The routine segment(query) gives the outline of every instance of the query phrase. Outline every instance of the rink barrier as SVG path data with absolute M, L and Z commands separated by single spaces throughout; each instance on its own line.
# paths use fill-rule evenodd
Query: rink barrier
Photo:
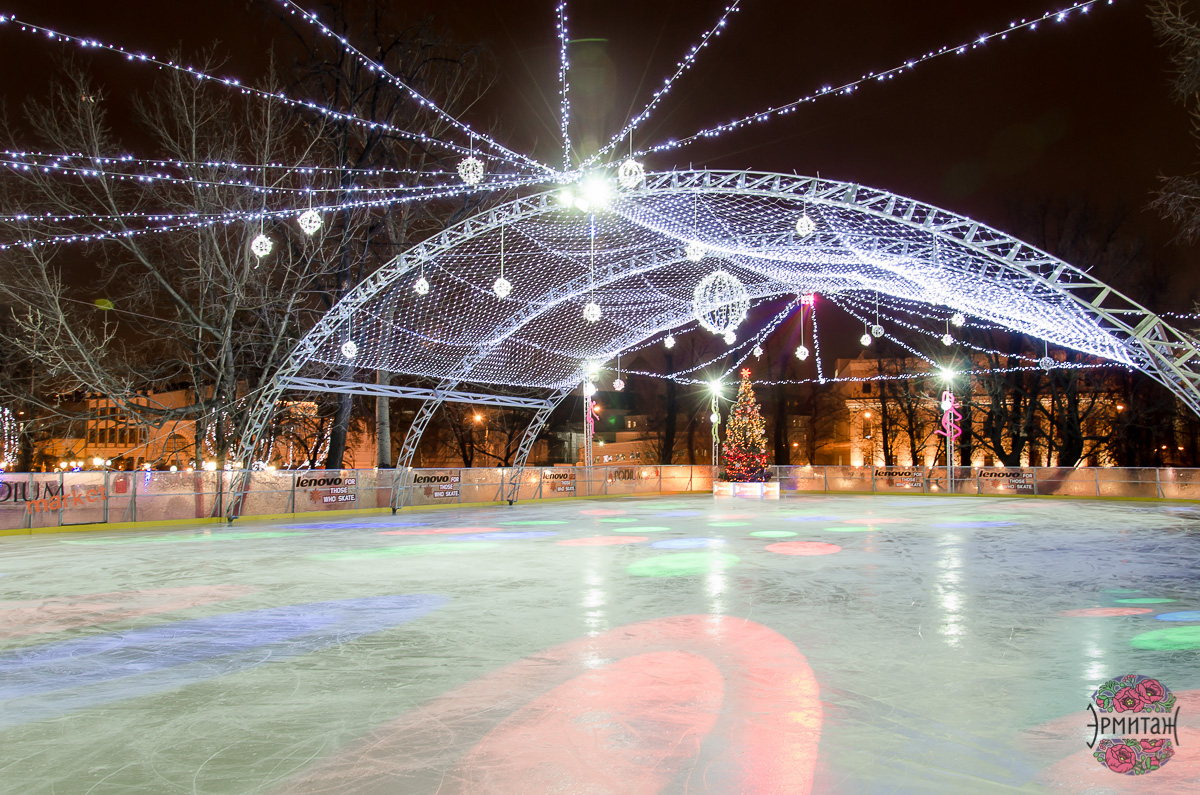
M 0 535 L 150 527 L 155 524 L 223 522 L 235 472 L 96 472 L 0 473 Z M 771 467 L 784 495 L 823 494 L 899 494 L 1060 497 L 1098 499 L 1200 501 L 1200 469 L 1158 468 L 1033 468 L 957 467 L 949 479 L 946 467 L 781 466 Z M 239 516 L 248 518 L 271 519 L 390 512 L 393 469 L 254 471 Z M 578 498 L 712 492 L 713 474 L 711 466 L 658 466 L 606 465 L 529 467 L 522 471 L 517 500 L 531 502 Z M 509 468 L 439 468 L 413 470 L 401 504 L 407 509 L 503 504 Z

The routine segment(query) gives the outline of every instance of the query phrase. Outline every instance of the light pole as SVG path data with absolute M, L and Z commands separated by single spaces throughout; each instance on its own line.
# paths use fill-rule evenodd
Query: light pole
M 717 477 L 717 471 L 719 467 L 720 444 L 719 429 L 720 424 L 719 399 L 721 394 L 722 386 L 720 381 L 715 380 L 710 383 L 711 392 L 710 417 L 712 429 L 712 465 L 714 469 L 714 481 Z

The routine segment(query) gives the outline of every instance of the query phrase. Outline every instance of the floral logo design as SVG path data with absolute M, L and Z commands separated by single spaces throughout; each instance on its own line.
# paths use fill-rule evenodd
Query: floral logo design
M 1093 755 L 1099 762 L 1113 772 L 1126 775 L 1142 775 L 1161 768 L 1176 752 L 1169 737 L 1177 730 L 1178 708 L 1175 697 L 1159 680 L 1132 674 L 1105 682 L 1093 693 L 1088 707 L 1096 721 L 1088 727 L 1096 730 L 1088 748 L 1094 748 Z M 1109 735 L 1102 739 L 1096 740 L 1102 735 Z

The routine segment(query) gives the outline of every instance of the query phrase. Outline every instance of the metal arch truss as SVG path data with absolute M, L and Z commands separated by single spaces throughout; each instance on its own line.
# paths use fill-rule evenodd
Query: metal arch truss
M 548 421 L 551 414 L 570 392 L 570 390 L 559 390 L 550 398 L 546 400 L 529 425 L 523 437 L 514 460 L 505 498 L 509 505 L 515 504 L 518 500 L 520 487 L 529 454 L 542 429 Z
M 699 241 L 746 269 L 769 277 L 753 289 L 752 300 L 799 292 L 803 287 L 799 264 L 818 253 L 847 268 L 841 273 L 820 276 L 847 291 L 867 289 L 928 302 L 929 296 L 911 295 L 915 282 L 890 266 L 894 260 L 919 259 L 927 266 L 952 265 L 957 275 L 1047 309 L 1045 325 L 1053 322 L 1053 311 L 1067 312 L 1087 323 L 1109 359 L 1139 369 L 1165 385 L 1192 410 L 1200 415 L 1200 350 L 1196 339 L 1082 270 L 979 222 L 899 195 L 851 183 L 791 175 L 746 171 L 680 171 L 648 174 L 640 187 L 627 191 L 615 190 L 611 213 L 658 235 L 628 256 L 596 262 L 594 278 L 564 269 L 541 285 L 535 298 L 514 304 L 511 313 L 470 341 L 458 363 L 436 371 L 444 386 L 424 391 L 403 387 L 385 387 L 387 396 L 426 397 L 420 416 L 425 421 L 449 395 L 469 396 L 470 402 L 484 402 L 480 393 L 456 391 L 459 384 L 486 381 L 478 367 L 511 336 L 533 322 L 544 320 L 555 307 L 625 278 L 678 266 L 687 232 L 660 222 L 653 201 L 656 196 L 737 197 L 770 201 L 786 211 L 828 208 L 846 222 L 843 230 L 820 227 L 808 237 L 774 227 L 757 232 L 748 227 L 730 248 L 718 237 Z M 505 203 L 450 227 L 392 260 L 343 298 L 300 341 L 251 416 L 240 457 L 246 467 L 284 389 L 329 388 L 363 394 L 382 395 L 379 385 L 313 381 L 300 376 L 306 367 L 323 364 L 320 353 L 357 312 L 370 312 L 372 300 L 406 288 L 402 280 L 416 269 L 501 228 L 548 215 L 562 210 L 556 188 Z M 630 327 L 614 330 L 602 354 L 619 350 L 693 322 L 690 306 L 651 310 Z M 554 381 L 510 380 L 504 386 L 565 390 L 583 381 L 583 361 L 578 371 Z M 1055 329 L 1023 327 L 996 314 L 989 319 L 985 308 L 981 317 L 1036 337 Z M 409 465 L 419 436 L 410 432 L 400 464 Z M 956 306 L 954 294 L 937 298 L 956 311 L 977 311 L 971 306 Z M 415 366 L 409 371 L 390 369 L 400 375 L 430 377 Z M 875 276 L 853 269 L 857 263 L 877 267 Z M 508 404 L 543 409 L 521 397 Z

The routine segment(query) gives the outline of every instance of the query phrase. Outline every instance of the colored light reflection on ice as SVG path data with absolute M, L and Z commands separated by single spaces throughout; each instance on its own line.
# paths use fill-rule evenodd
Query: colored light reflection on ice
M 451 527 L 447 528 L 432 528 L 424 530 L 403 530 L 387 531 L 379 533 L 381 535 L 394 535 L 403 536 L 426 535 L 438 535 L 472 533 L 483 533 L 500 532 L 502 528 L 496 527 Z
M 582 515 L 589 516 L 612 516 L 621 515 L 627 512 L 623 510 L 607 509 L 585 509 L 578 512 Z
M 1060 616 L 1069 617 L 1114 617 L 1142 615 L 1154 612 L 1149 608 L 1140 608 L 1128 607 L 1124 608 L 1106 607 L 1095 607 L 1064 611 L 1059 613 Z
M 637 518 L 627 517 L 616 517 L 612 518 L 601 518 L 599 521 L 603 523 L 633 523 L 639 521 Z
M 682 538 L 680 539 L 672 539 L 654 542 L 650 546 L 657 549 L 682 549 L 715 548 L 722 547 L 726 543 L 724 539 L 714 538 Z
M 333 561 L 361 560 L 398 557 L 462 554 L 500 546 L 496 543 L 470 542 L 454 542 L 456 543 L 423 544 L 342 551 L 309 555 L 309 559 Z
M 655 513 L 654 515 L 659 517 L 676 518 L 682 518 L 699 516 L 703 515 L 704 511 L 694 510 L 672 510 L 670 511 L 663 511 Z
M 610 546 L 634 544 L 650 540 L 645 536 L 598 536 L 558 541 L 555 545 L 573 547 Z
M 65 544 L 86 545 L 150 544 L 161 543 L 193 543 L 233 541 L 305 536 L 309 533 L 273 531 L 274 532 L 219 532 L 199 534 L 176 534 L 160 536 L 98 539 L 73 539 L 60 541 Z
M 756 531 L 749 533 L 750 536 L 762 538 L 783 538 L 796 536 L 798 533 L 793 531 L 775 530 L 766 530 L 762 531 Z
M 979 522 L 946 522 L 933 524 L 932 527 L 940 528 L 959 529 L 979 529 L 986 528 L 1016 526 L 1017 522 L 1005 521 L 981 521 Z
M 328 522 L 285 525 L 284 527 L 290 529 L 331 529 L 335 530 L 413 527 L 426 526 L 429 522 L 419 522 L 409 521 L 405 522 L 387 521 L 378 521 L 374 522 Z
M 828 522 L 839 521 L 841 517 L 825 515 L 799 515 L 795 516 L 785 516 L 781 517 L 784 521 L 795 522 L 812 522 L 816 521 L 823 522 Z
M 1115 599 L 1114 602 L 1120 604 L 1155 604 L 1172 603 L 1176 601 L 1175 599 L 1165 598 L 1143 597 L 1145 598 L 1131 598 Z
M 291 793 L 400 793 L 433 791 L 439 781 L 454 782 L 454 792 L 529 793 L 628 793 L 632 795 L 679 791 L 719 793 L 777 793 L 808 795 L 813 789 L 824 711 L 817 679 L 807 661 L 790 640 L 751 620 L 713 615 L 683 615 L 626 625 L 538 652 L 434 698 L 289 781 L 281 790 Z
M 739 527 L 750 526 L 751 522 L 737 521 L 719 521 L 715 522 L 709 522 L 708 527 Z
M 822 528 L 828 532 L 846 533 L 867 532 L 873 532 L 880 528 L 872 526 L 848 525 L 846 526 L 833 526 Z
M 0 714 L 0 727 L 47 719 L 82 709 L 169 690 L 352 641 L 360 637 L 411 621 L 446 603 L 445 597 L 416 594 L 372 597 L 282 606 L 168 623 L 157 626 L 21 648 L 0 654 L 0 700 L 6 707 Z
M 658 532 L 663 532 L 672 530 L 672 528 L 665 526 L 635 526 L 629 527 L 612 528 L 611 532 L 618 533 L 635 533 Z
M 741 561 L 739 557 L 731 554 L 717 553 L 695 553 L 682 552 L 657 556 L 639 561 L 627 567 L 626 571 L 631 575 L 650 577 L 670 577 L 703 574 L 731 567 Z
M 1200 622 L 1200 611 L 1180 611 L 1176 612 L 1164 613 L 1156 616 L 1156 620 L 1174 622 Z
M 820 542 L 802 542 L 781 542 L 768 545 L 764 548 L 768 551 L 776 554 L 796 556 L 820 556 L 832 554 L 842 551 L 842 546 Z
M 557 535 L 557 531 L 515 531 L 513 532 L 499 532 L 487 534 L 479 534 L 460 536 L 455 536 L 450 540 L 457 541 L 486 541 L 515 540 L 548 537 Z
M 529 520 L 525 521 L 511 521 L 499 523 L 503 526 L 539 526 L 562 525 L 569 523 L 564 520 Z
M 1135 649 L 1162 651 L 1169 651 L 1192 650 L 1200 649 L 1200 626 L 1186 626 L 1161 629 L 1137 635 L 1131 639 L 1131 644 Z

